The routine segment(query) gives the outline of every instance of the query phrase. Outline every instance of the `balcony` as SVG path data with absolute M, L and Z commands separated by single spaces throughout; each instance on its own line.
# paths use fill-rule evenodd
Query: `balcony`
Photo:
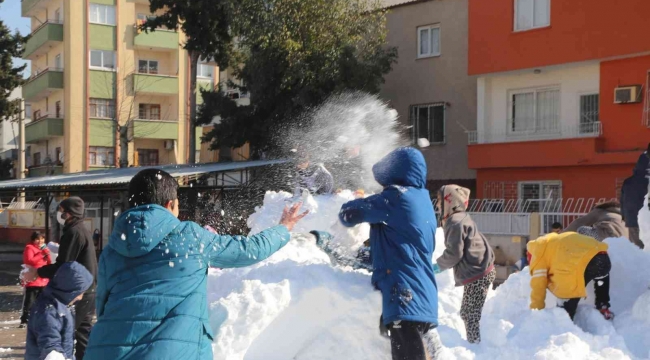
M 32 102 L 38 101 L 48 96 L 54 91 L 63 89 L 64 84 L 63 77 L 63 70 L 61 69 L 49 68 L 31 77 L 23 86 L 23 95 L 26 100 Z
M 150 139 L 173 140 L 178 140 L 178 121 L 174 120 L 159 120 L 133 119 L 129 125 L 129 137 L 137 139 Z
M 30 17 L 34 15 L 35 11 L 41 7 L 47 1 L 43 0 L 21 0 L 22 4 L 21 5 L 21 12 L 22 17 Z
M 25 49 L 23 56 L 24 59 L 29 59 L 32 57 L 39 56 L 47 52 L 52 45 L 58 42 L 63 42 L 63 24 L 55 20 L 48 20 L 32 32 L 31 37 L 27 43 Z
M 139 32 L 136 24 L 134 34 L 134 47 L 137 49 L 159 51 L 177 51 L 179 48 L 179 34 L 175 31 L 164 29 L 159 29 L 155 31 L 145 32 L 143 31 Z
M 35 143 L 56 137 L 60 137 L 64 135 L 64 124 L 62 118 L 52 118 L 47 115 L 25 125 L 25 143 Z
M 152 95 L 161 95 L 165 96 L 170 95 L 177 95 L 179 91 L 178 82 L 178 77 L 174 75 L 151 74 L 139 73 L 132 74 L 133 92 L 135 94 Z
M 502 130 L 490 129 L 484 132 L 472 131 L 467 132 L 469 145 L 499 143 L 536 141 L 569 139 L 584 138 L 592 138 L 599 137 L 602 133 L 602 126 L 600 122 L 592 122 L 569 126 L 549 125 L 551 126 L 535 126 L 518 129 L 510 119 L 507 124 L 507 128 Z

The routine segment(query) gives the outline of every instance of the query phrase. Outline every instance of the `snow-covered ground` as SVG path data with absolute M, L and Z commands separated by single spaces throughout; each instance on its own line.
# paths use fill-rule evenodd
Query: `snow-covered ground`
M 380 294 L 371 288 L 370 274 L 362 270 L 332 266 L 327 256 L 314 245 L 313 238 L 304 234 L 311 230 L 324 230 L 335 234 L 342 248 L 352 252 L 368 237 L 368 226 L 345 230 L 336 220 L 340 205 L 354 197 L 349 191 L 338 195 L 306 198 L 305 205 L 312 212 L 296 227 L 292 242 L 264 262 L 250 268 L 222 270 L 210 270 L 209 291 L 211 322 L 216 334 L 213 346 L 215 359 L 279 359 L 357 359 L 390 359 L 390 342 L 379 335 L 378 324 L 381 308 Z M 495 291 L 491 291 L 483 313 L 482 328 L 483 343 L 471 346 L 465 339 L 464 325 L 459 315 L 463 288 L 455 288 L 451 271 L 438 275 L 440 324 L 439 331 L 445 347 L 443 359 L 629 359 L 650 359 L 650 253 L 640 251 L 626 239 L 608 239 L 613 266 L 611 287 L 612 309 L 617 315 L 613 322 L 606 321 L 593 307 L 593 298 L 582 301 L 574 324 L 562 309 L 556 308 L 553 296 L 549 292 L 546 311 L 529 311 L 529 274 L 525 271 L 514 275 Z M 268 192 L 262 206 L 248 219 L 253 234 L 277 223 L 289 194 Z M 642 231 L 646 244 L 650 244 L 650 213 L 646 205 L 641 213 Z M 437 234 L 436 257 L 444 250 L 442 231 Z

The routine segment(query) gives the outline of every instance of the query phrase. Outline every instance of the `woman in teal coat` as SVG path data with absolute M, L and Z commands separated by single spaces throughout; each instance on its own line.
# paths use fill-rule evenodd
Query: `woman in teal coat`
M 286 209 L 279 225 L 251 237 L 216 235 L 192 222 L 182 222 L 178 220 L 177 182 L 168 174 L 156 168 L 140 171 L 131 181 L 129 187 L 131 209 L 124 213 L 117 219 L 108 243 L 100 258 L 97 291 L 97 322 L 92 331 L 85 359 L 133 359 L 212 359 L 213 333 L 208 322 L 207 275 L 209 267 L 228 268 L 249 266 L 265 259 L 288 243 L 290 230 L 306 213 L 298 215 L 299 205 Z

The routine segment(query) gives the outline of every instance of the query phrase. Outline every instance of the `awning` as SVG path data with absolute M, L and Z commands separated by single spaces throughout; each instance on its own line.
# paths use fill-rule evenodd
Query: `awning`
M 278 164 L 285 163 L 287 160 L 258 160 L 243 162 L 191 164 L 141 167 L 117 168 L 51 176 L 4 181 L 0 181 L 0 190 L 5 190 L 39 188 L 52 188 L 70 186 L 85 186 L 119 184 L 126 184 L 140 171 L 147 168 L 152 168 L 164 170 L 176 178 L 211 173 L 222 173 Z

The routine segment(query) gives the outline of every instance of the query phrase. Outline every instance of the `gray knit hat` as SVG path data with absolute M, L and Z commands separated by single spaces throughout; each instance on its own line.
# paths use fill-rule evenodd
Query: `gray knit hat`
M 587 236 L 591 237 L 599 241 L 603 240 L 596 229 L 594 227 L 586 226 L 582 226 L 577 229 L 577 233 Z
M 85 215 L 85 210 L 84 201 L 78 197 L 74 196 L 66 199 L 60 202 L 59 206 L 66 212 L 70 214 L 73 218 L 83 219 Z

